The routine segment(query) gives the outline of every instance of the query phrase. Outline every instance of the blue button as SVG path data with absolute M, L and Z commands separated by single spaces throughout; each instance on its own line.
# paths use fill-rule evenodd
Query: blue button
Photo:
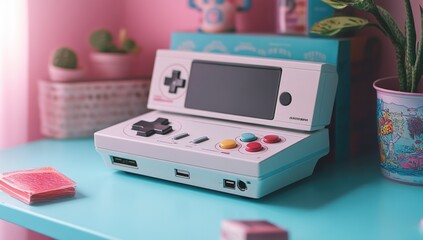
M 256 140 L 258 138 L 252 133 L 242 133 L 241 136 L 240 140 L 244 142 L 251 142 Z

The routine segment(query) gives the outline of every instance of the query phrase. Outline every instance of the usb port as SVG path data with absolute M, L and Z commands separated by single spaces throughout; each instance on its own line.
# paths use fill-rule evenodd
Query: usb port
M 189 179 L 190 178 L 190 174 L 189 171 L 177 169 L 173 169 L 175 170 L 175 176 L 177 177 Z
M 225 188 L 231 189 L 235 189 L 236 185 L 236 182 L 232 180 L 230 180 L 224 179 L 223 186 Z
M 112 156 L 112 163 L 118 165 L 122 165 L 135 168 L 138 168 L 137 163 L 135 160 L 132 160 L 118 157 Z

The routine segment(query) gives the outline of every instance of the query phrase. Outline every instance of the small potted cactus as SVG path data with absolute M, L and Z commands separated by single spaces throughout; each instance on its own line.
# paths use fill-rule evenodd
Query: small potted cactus
M 78 60 L 77 55 L 72 49 L 65 47 L 60 48 L 56 49 L 53 55 L 51 62 L 49 66 L 49 73 L 51 81 L 66 81 L 79 80 L 83 80 L 85 75 L 84 69 L 78 66 Z
M 131 69 L 134 56 L 139 50 L 137 43 L 133 40 L 129 38 L 125 29 L 120 30 L 119 35 L 119 40 L 117 45 L 114 43 L 112 34 L 107 30 L 101 29 L 92 33 L 89 40 L 90 44 L 96 52 L 91 52 L 91 60 L 94 78 L 103 79 L 120 79 L 129 78 L 131 74 Z

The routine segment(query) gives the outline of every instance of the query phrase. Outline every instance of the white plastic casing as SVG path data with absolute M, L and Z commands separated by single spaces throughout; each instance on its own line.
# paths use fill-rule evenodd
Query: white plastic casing
M 274 128 L 199 117 L 182 115 L 168 112 L 153 111 L 95 133 L 95 145 L 97 150 L 102 156 L 107 166 L 120 170 L 224 192 L 254 198 L 259 198 L 289 184 L 311 175 L 318 160 L 329 152 L 329 145 L 328 132 L 326 128 L 312 133 L 290 131 Z M 151 122 L 158 118 L 167 118 L 174 131 L 164 135 L 157 134 L 147 137 L 138 136 L 136 131 L 132 129 L 132 125 L 141 120 Z M 258 138 L 253 141 L 261 144 L 263 148 L 257 152 L 249 152 L 245 150 L 249 142 L 243 142 L 239 137 L 244 133 L 254 133 Z M 247 189 L 241 190 L 236 187 L 232 189 L 225 188 L 223 184 L 224 179 L 246 182 Z M 113 163 L 113 156 L 128 159 L 137 163 L 136 167 Z M 219 144 L 227 138 L 236 141 L 237 146 L 231 149 L 222 149 Z M 278 135 L 281 140 L 275 143 L 265 143 L 264 139 L 266 135 Z M 177 169 L 190 174 L 188 178 L 181 178 L 174 175 Z M 188 133 L 186 137 L 179 139 L 173 139 L 180 133 Z M 195 143 L 195 138 L 207 137 L 207 141 Z
M 253 198 L 259 198 L 290 184 L 311 175 L 318 160 L 329 152 L 329 136 L 327 126 L 330 122 L 335 96 L 338 78 L 334 66 L 327 64 L 218 54 L 162 50 L 157 52 L 148 102 L 148 108 L 155 110 L 97 132 L 94 136 L 96 149 L 101 155 L 106 165 L 112 168 L 133 173 L 233 194 Z M 282 69 L 276 90 L 272 84 L 269 90 L 274 90 L 275 100 L 273 118 L 248 117 L 244 115 L 200 110 L 186 107 L 187 94 L 190 89 L 190 78 L 192 63 L 196 60 L 238 66 L 259 66 L 259 68 Z M 246 133 L 255 134 L 254 145 L 260 144 L 261 148 L 255 152 L 247 150 L 250 145 L 240 137 Z M 164 82 L 177 72 L 178 78 L 184 80 L 182 86 L 175 91 L 169 92 L 169 80 Z M 171 126 L 173 130 L 145 136 L 141 133 L 150 128 L 163 129 L 164 125 Z M 236 142 L 236 146 L 229 149 L 220 147 L 223 141 Z M 288 104 L 278 98 L 287 92 L 292 99 Z M 270 143 L 266 140 L 270 136 L 278 136 L 281 141 Z M 233 92 L 234 96 L 245 93 L 241 90 Z M 266 105 L 257 98 L 259 106 Z M 203 71 L 197 71 L 197 77 L 202 75 Z M 203 98 L 207 105 L 210 98 Z
M 228 120 L 290 129 L 310 131 L 324 128 L 330 123 L 337 85 L 338 77 L 335 67 L 331 64 L 252 57 L 248 57 L 220 54 L 167 50 L 158 50 L 156 56 L 152 80 L 148 102 L 148 108 L 153 109 Z M 273 119 L 265 119 L 194 109 L 185 107 L 185 102 L 187 94 L 189 90 L 191 67 L 194 60 L 201 60 L 221 63 L 226 64 L 242 64 L 255 66 L 274 67 L 281 68 L 282 71 L 274 115 Z M 185 86 L 178 89 L 177 93 L 169 93 L 169 86 L 164 84 L 166 78 L 171 76 L 173 71 L 180 71 L 180 78 L 185 80 Z M 283 93 L 289 93 L 292 98 L 291 104 L 285 106 L 280 103 L 279 96 Z M 242 92 L 237 92 L 236 94 L 242 94 Z

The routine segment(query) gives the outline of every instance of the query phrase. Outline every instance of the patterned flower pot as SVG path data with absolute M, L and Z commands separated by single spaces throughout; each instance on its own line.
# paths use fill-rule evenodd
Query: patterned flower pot
M 386 178 L 399 182 L 418 185 L 423 185 L 423 83 L 420 84 L 418 93 L 411 93 L 396 91 L 400 88 L 396 77 L 387 77 L 375 81 L 373 85 L 377 92 L 377 113 L 378 135 L 380 154 L 380 161 L 382 173 Z

